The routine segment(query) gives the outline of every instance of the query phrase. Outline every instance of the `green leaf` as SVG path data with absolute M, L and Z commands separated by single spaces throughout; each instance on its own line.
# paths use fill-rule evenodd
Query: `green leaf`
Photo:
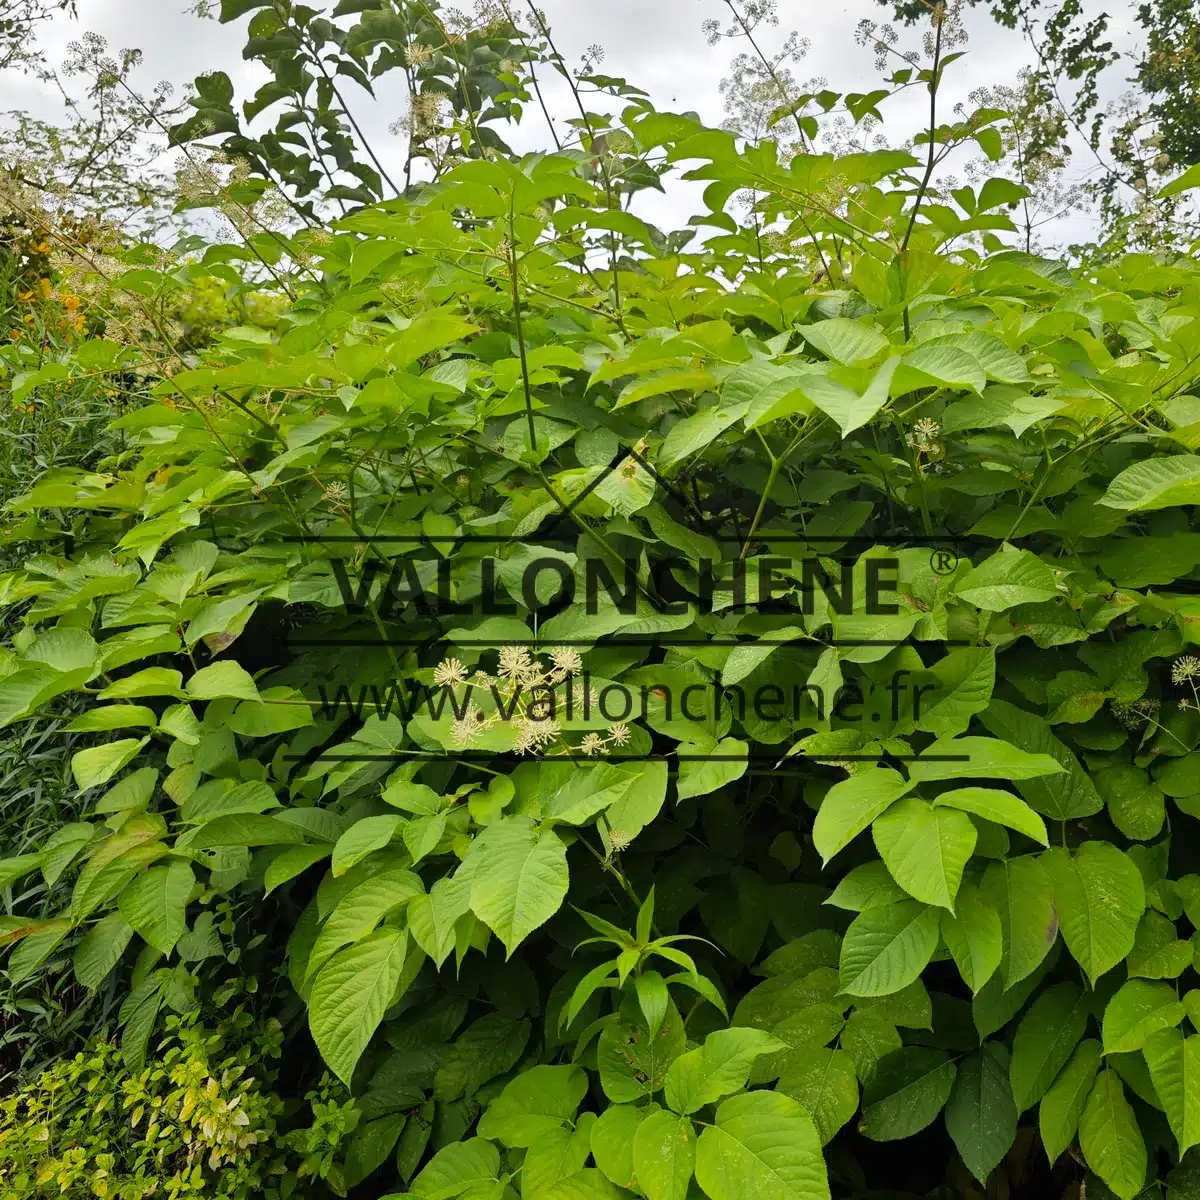
M 152 728 L 158 723 L 154 711 L 144 706 L 120 704 L 95 707 L 70 722 L 66 728 L 68 732 L 103 732 L 124 728 Z
M 104 784 L 136 757 L 149 741 L 149 737 L 138 739 L 122 739 L 76 752 L 71 758 L 71 769 L 77 785 L 81 791 Z
M 1042 861 L 1033 856 L 1021 856 L 988 865 L 981 882 L 982 893 L 1000 917 L 1003 947 L 1001 973 L 1005 989 L 1011 988 L 1032 973 L 1045 958 L 1057 938 L 1058 924 L 1050 875 Z
M 1181 1158 L 1190 1147 L 1200 1142 L 1200 1035 L 1185 1036 L 1179 1029 L 1158 1030 L 1145 1041 L 1143 1051 L 1153 1085 L 1177 1142 L 1178 1153 Z
M 122 891 L 118 903 L 121 914 L 131 927 L 150 945 L 164 955 L 170 955 L 177 941 L 186 931 L 185 910 L 195 882 L 190 863 L 176 860 L 167 865 L 153 867 L 131 881 Z
M 342 950 L 323 966 L 313 982 L 309 997 L 309 1026 L 324 1062 L 349 1087 L 357 1063 L 379 1024 L 402 976 L 408 934 L 394 928 L 383 928 L 357 943 Z
M 628 1194 L 615 1186 L 598 1170 L 591 1168 L 585 1168 L 537 1192 L 538 1200 L 627 1200 Z
M 900 362 L 892 387 L 892 395 L 902 395 L 922 387 L 932 386 L 974 391 L 981 395 L 987 382 L 983 366 L 975 356 L 962 347 L 943 344 L 921 344 L 907 351 Z
M 871 769 L 858 772 L 832 786 L 824 796 L 813 825 L 813 843 L 826 864 L 858 835 L 863 832 L 897 800 L 910 790 L 911 786 L 895 771 L 888 769 Z
M 695 1171 L 698 1183 L 712 1200 L 828 1200 L 830 1195 L 820 1140 L 810 1117 L 796 1101 L 779 1093 L 758 1091 L 729 1098 L 718 1107 L 715 1124 L 704 1129 L 696 1146 Z
M 473 842 L 464 863 L 472 881 L 471 908 L 504 944 L 510 957 L 521 941 L 557 912 L 566 895 L 569 878 L 564 844 L 552 829 L 538 830 L 532 818 L 513 816 L 503 818 L 484 829 Z
M 905 899 L 906 894 L 893 879 L 885 864 L 880 860 L 873 860 L 850 870 L 841 880 L 825 903 L 851 912 L 861 912 L 873 907 Z
M 1178 1026 L 1186 1015 L 1186 1009 L 1178 999 L 1174 988 L 1168 984 L 1140 979 L 1134 979 L 1125 983 L 1106 1004 L 1102 1024 L 1102 1039 L 1105 1055 L 1141 1051 L 1150 1037 L 1159 1031 Z
M 488 1106 L 478 1125 L 480 1136 L 499 1141 L 510 1147 L 530 1147 L 545 1134 L 561 1128 L 571 1122 L 587 1090 L 587 1076 L 578 1066 L 542 1066 L 533 1067 L 516 1076 Z
M 680 743 L 678 753 L 689 756 L 680 763 L 676 787 L 677 795 L 680 800 L 709 794 L 742 777 L 748 768 L 748 743 L 729 737 L 718 739 L 702 735 L 694 741 Z
M 1062 773 L 1063 767 L 1047 754 L 1028 752 L 1006 742 L 991 738 L 970 736 L 939 739 L 926 748 L 909 767 L 910 779 L 914 782 L 983 778 L 1019 781 Z M 986 711 L 991 712 L 997 701 Z M 986 723 L 987 712 L 982 717 Z
M 861 394 L 827 376 L 814 375 L 806 377 L 800 387 L 813 405 L 831 418 L 838 425 L 843 438 L 868 424 L 887 402 L 890 382 L 900 359 L 894 356 L 884 361 Z
M 1145 907 L 1145 893 L 1141 875 L 1133 861 L 1109 842 L 1086 842 L 1073 853 L 1054 847 L 1044 852 L 1042 857 L 1053 884 L 1054 900 L 1060 928 L 1068 948 L 1092 983 L 1123 960 L 1133 947 L 1137 926 Z
M 1044 846 L 1048 845 L 1048 837 L 1044 821 L 1021 799 L 1009 792 L 981 787 L 968 787 L 939 794 L 934 801 L 934 806 L 953 808 L 1017 830 Z
M 1039 603 L 1055 599 L 1058 594 L 1055 571 L 1030 551 L 1007 548 L 993 555 L 958 580 L 955 589 L 956 596 L 987 612 L 1001 612 L 1021 604 Z
M 1166 198 L 1200 186 L 1200 164 L 1193 164 L 1182 175 L 1171 181 L 1162 188 L 1159 193 L 1159 197 Z
M 222 660 L 193 674 L 186 685 L 186 692 L 192 698 L 198 700 L 211 700 L 223 698 L 236 698 L 245 700 L 258 701 L 260 697 L 252 677 L 234 660 Z
M 949 1098 L 957 1073 L 955 1065 L 943 1051 L 919 1046 L 906 1046 L 887 1055 L 881 1060 L 873 1077 L 864 1085 L 862 1117 L 859 1128 L 866 1137 L 876 1141 L 900 1140 L 916 1134 L 933 1122 Z
M 726 400 L 714 406 L 704 409 L 672 426 L 659 451 L 658 460 L 663 467 L 669 467 L 684 459 L 703 450 L 727 429 L 743 417 L 748 407 L 748 402 L 732 404 Z
M 309 952 L 305 970 L 305 976 L 312 976 L 344 945 L 361 940 L 373 931 L 380 922 L 393 915 L 422 892 L 421 880 L 405 867 L 393 866 L 368 876 L 343 894 L 325 921 Z
M 690 1114 L 728 1094 L 739 1090 L 745 1086 L 755 1060 L 760 1056 L 786 1049 L 786 1043 L 769 1034 L 755 1028 L 729 1028 L 709 1034 L 702 1047 L 682 1055 L 673 1062 L 666 1075 L 664 1093 L 666 1102 L 677 1114 Z
M 957 894 L 954 913 L 944 912 L 941 917 L 942 938 L 964 981 L 975 995 L 999 969 L 1003 952 L 1003 933 L 999 915 L 976 887 L 964 886 Z
M 940 736 L 952 736 L 964 732 L 973 716 L 986 708 L 991 699 L 995 681 L 995 651 L 990 647 L 969 647 L 952 650 L 931 668 L 929 674 L 936 685 L 927 698 L 922 692 L 919 714 L 916 718 L 917 727 Z
M 983 1185 L 1015 1141 L 1018 1115 L 1009 1083 L 1009 1052 L 1001 1043 L 988 1042 L 960 1064 L 945 1110 L 946 1127 L 964 1163 L 973 1176 Z
M 312 866 L 328 857 L 332 848 L 327 844 L 293 846 L 284 850 L 271 860 L 264 874 L 264 894 L 268 895 L 276 889 L 301 874 Z
M 1079 1044 L 1053 1084 L 1043 1098 L 1039 1107 L 1039 1128 L 1044 1148 L 1051 1163 L 1055 1163 L 1074 1139 L 1082 1113 L 1103 1057 L 1101 1044 L 1092 1038 Z
M 632 836 L 626 823 L 634 812 L 657 814 L 665 800 L 667 785 L 666 763 L 661 762 L 641 763 L 602 763 L 578 767 L 546 802 L 543 809 L 543 820 L 576 825 L 590 824 L 599 813 L 612 809 L 614 825 Z M 633 821 L 635 834 L 647 821 Z
M 841 991 L 847 994 L 861 996 L 880 996 L 899 991 L 917 979 L 932 957 L 938 941 L 939 917 L 937 908 L 911 899 L 867 910 L 855 918 L 846 933 L 842 946 L 839 969 Z
M 1011 1069 L 1011 1090 L 1018 1112 L 1024 1112 L 1044 1097 L 1073 1053 L 1085 1031 L 1090 1006 L 1088 999 L 1078 986 L 1068 982 L 1050 988 L 1039 996 L 1020 1023 L 1013 1042 Z
M 588 1127 L 595 1119 L 595 1113 L 582 1114 L 577 1130 L 560 1128 L 547 1132 L 525 1153 L 521 1166 L 521 1188 L 523 1196 L 530 1197 L 554 1192 L 560 1184 L 588 1186 L 586 1180 L 575 1179 L 573 1184 L 566 1183 L 579 1174 L 590 1156 L 589 1134 Z M 596 1177 L 593 1171 L 588 1181 Z
M 653 397 L 675 392 L 683 392 L 692 395 L 709 391 L 716 385 L 716 379 L 710 372 L 703 370 L 666 370 L 628 384 L 621 392 L 613 407 L 614 411 Z
M 590 1146 L 597 1166 L 615 1185 L 632 1189 L 635 1185 L 633 1153 L 634 1138 L 641 1123 L 656 1110 L 656 1106 L 639 1107 L 629 1104 L 615 1104 L 605 1109 L 590 1129 Z
M 471 884 L 469 878 L 445 877 L 434 883 L 428 895 L 420 894 L 412 898 L 407 911 L 408 926 L 414 940 L 439 969 L 456 945 L 456 925 L 470 910 Z
M 94 925 L 82 939 L 76 949 L 73 958 L 73 965 L 76 978 L 81 986 L 90 991 L 97 989 L 109 975 L 121 958 L 134 933 L 119 912 L 111 912 Z
M 745 403 L 745 428 L 750 430 L 796 414 L 809 415 L 813 407 L 801 386 L 803 376 L 795 368 L 758 360 L 752 360 L 736 368 L 726 382 L 724 395 L 727 403 Z
M 696 1156 L 696 1135 L 690 1119 L 665 1111 L 651 1114 L 637 1126 L 633 1139 L 632 1160 L 638 1186 L 649 1200 L 685 1200 L 692 1177 Z
M 479 1185 L 495 1182 L 500 1175 L 500 1153 L 493 1144 L 478 1136 L 441 1147 L 412 1182 L 410 1194 L 423 1200 L 449 1200 L 474 1190 Z
M 809 1046 L 801 1055 L 791 1056 L 777 1084 L 777 1090 L 796 1099 L 812 1117 L 824 1146 L 852 1118 L 858 1107 L 859 1093 L 854 1061 L 846 1050 Z
M 1109 484 L 1104 496 L 1097 502 L 1104 506 L 1128 512 L 1141 512 L 1200 503 L 1200 455 L 1175 455 L 1168 457 L 1154 457 L 1134 464 L 1121 471 Z
M 650 1038 L 648 1024 L 634 999 L 624 1005 L 619 1013 L 606 1018 L 597 1045 L 597 1062 L 603 1089 L 610 1100 L 623 1103 L 651 1096 L 663 1086 L 670 1066 L 686 1049 L 687 1042 L 682 1019 L 674 1003 L 670 1003 L 657 1038 Z
M 1095 1081 L 1079 1121 L 1079 1141 L 1087 1165 L 1122 1200 L 1133 1200 L 1144 1186 L 1147 1168 L 1147 1150 L 1133 1110 L 1125 1096 L 1123 1086 L 1113 1070 L 1103 1070 Z
M 977 832 L 969 817 L 953 808 L 937 808 L 926 801 L 914 798 L 899 801 L 875 821 L 872 828 L 875 845 L 895 880 L 910 896 L 927 904 L 953 909 L 963 871 L 975 848 Z
M 887 338 L 876 329 L 861 322 L 845 318 L 831 318 L 809 325 L 798 326 L 797 331 L 814 347 L 829 358 L 839 363 L 850 365 L 869 361 L 889 345 Z
M 139 671 L 132 675 L 117 680 L 96 695 L 101 700 L 129 699 L 152 696 L 181 696 L 182 676 L 178 671 L 162 667 L 150 667 Z
M 1057 821 L 1074 820 L 1093 815 L 1103 808 L 1103 800 L 1069 748 L 1051 733 L 1048 725 L 1038 717 L 1003 701 L 995 700 L 979 717 L 989 731 L 1028 751 L 1052 758 L 1064 770 L 1041 778 L 1020 780 L 1017 785 L 1022 796 L 1040 814 Z M 1001 773 L 996 778 L 1018 778 Z
M 383 814 L 359 819 L 339 837 L 332 851 L 331 871 L 335 877 L 340 877 L 373 852 L 386 847 L 405 824 L 405 819 L 397 814 Z

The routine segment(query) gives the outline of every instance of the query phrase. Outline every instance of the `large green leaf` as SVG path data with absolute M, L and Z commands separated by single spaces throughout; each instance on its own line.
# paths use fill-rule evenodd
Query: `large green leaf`
M 940 934 L 964 981 L 973 993 L 978 993 L 1000 967 L 1003 951 L 1003 935 L 999 914 L 976 887 L 963 885 L 956 898 L 954 913 L 942 913 Z
M 174 860 L 169 865 L 152 867 L 131 881 L 122 891 L 118 903 L 121 914 L 130 927 L 144 938 L 147 943 L 164 955 L 169 955 L 186 929 L 185 910 L 195 882 L 191 866 L 187 861 Z
M 1043 1145 L 1050 1162 L 1054 1163 L 1074 1139 L 1083 1110 L 1103 1058 L 1102 1048 L 1098 1041 L 1089 1039 L 1080 1042 L 1050 1088 L 1043 1097 L 1039 1106 L 1038 1123 Z
M 1129 466 L 1113 478 L 1099 503 L 1108 507 L 1130 512 L 1141 512 L 1200 503 L 1200 455 L 1175 455 L 1168 457 L 1153 457 Z
M 799 331 L 808 342 L 828 357 L 840 363 L 849 365 L 869 361 L 889 345 L 888 340 L 880 331 L 862 322 L 843 318 L 832 318 L 809 325 L 798 326 Z
M 479 1123 L 479 1132 L 481 1136 L 501 1142 L 510 1147 L 529 1147 L 545 1134 L 561 1128 L 571 1121 L 587 1090 L 587 1079 L 581 1068 L 573 1066 L 553 1066 L 539 1065 L 521 1073 L 490 1103 Z
M 933 1122 L 949 1098 L 957 1073 L 956 1066 L 945 1052 L 927 1047 L 907 1046 L 888 1054 L 880 1060 L 877 1070 L 864 1087 L 861 1133 L 875 1141 L 901 1140 L 919 1132 Z
M 715 1123 L 704 1129 L 696 1145 L 695 1170 L 697 1181 L 712 1200 L 828 1200 L 830 1194 L 820 1140 L 811 1118 L 797 1102 L 779 1093 L 759 1091 L 733 1097 L 718 1106 Z
M 874 769 L 859 772 L 833 785 L 825 795 L 813 825 L 813 842 L 826 863 L 857 836 L 864 831 L 897 800 L 912 788 L 896 771 L 888 769 Z
M 685 1200 L 692 1178 L 696 1157 L 696 1135 L 691 1121 L 674 1113 L 659 1111 L 651 1114 L 637 1126 L 633 1137 L 632 1160 L 638 1186 L 649 1200 Z
M 900 991 L 917 979 L 932 957 L 938 941 L 939 917 L 937 908 L 914 900 L 907 900 L 870 909 L 858 915 L 847 930 L 842 946 L 839 967 L 842 992 L 858 996 L 881 996 Z
M 1133 861 L 1109 842 L 1086 842 L 1072 853 L 1056 847 L 1044 852 L 1043 859 L 1052 881 L 1058 921 L 1068 948 L 1093 984 L 1099 977 L 1122 961 L 1133 947 L 1137 926 L 1145 907 L 1145 892 L 1141 875 Z
M 858 1107 L 859 1093 L 854 1061 L 846 1050 L 808 1046 L 800 1055 L 790 1056 L 777 1085 L 777 1090 L 791 1096 L 802 1104 L 815 1123 L 823 1144 L 827 1144 L 842 1127 L 852 1118 Z
M 309 997 L 309 1026 L 323 1060 L 336 1075 L 349 1085 L 356 1065 L 379 1024 L 402 976 L 408 934 L 395 928 L 383 928 L 338 953 L 324 965 L 313 982 Z
M 1011 1065 L 1011 1090 L 1018 1112 L 1023 1112 L 1043 1098 L 1075 1050 L 1086 1028 L 1089 1009 L 1088 998 L 1077 985 L 1069 982 L 1056 985 L 1041 994 L 1022 1019 L 1013 1042 Z
M 1133 1200 L 1144 1186 L 1147 1168 L 1147 1150 L 1133 1110 L 1126 1098 L 1122 1084 L 1114 1071 L 1105 1069 L 1098 1076 L 1089 1095 L 1079 1121 L 1080 1145 L 1087 1164 L 1121 1200 Z
M 1149 1037 L 1142 1048 L 1155 1090 L 1177 1142 L 1178 1152 L 1181 1158 L 1190 1147 L 1200 1142 L 1200 1035 L 1187 1036 L 1177 1028 L 1161 1029 Z
M 1017 830 L 1044 846 L 1049 843 L 1045 823 L 1026 803 L 1012 793 L 993 788 L 967 787 L 952 790 L 939 794 L 934 801 L 935 806 L 953 808 Z
M 1046 957 L 1057 938 L 1058 924 L 1050 875 L 1042 861 L 1033 856 L 1021 856 L 990 864 L 984 874 L 981 884 L 982 893 L 999 915 L 1002 935 L 1001 974 L 1005 988 L 1010 988 L 1031 974 Z
M 631 1189 L 635 1184 L 633 1151 L 633 1144 L 638 1126 L 659 1108 L 655 1105 L 637 1107 L 631 1104 L 614 1104 L 606 1107 L 590 1130 L 590 1145 L 597 1167 L 616 1185 Z
M 1143 1049 L 1150 1038 L 1159 1031 L 1176 1027 L 1183 1021 L 1187 1011 L 1169 984 L 1134 978 L 1122 985 L 1105 1006 L 1102 1024 L 1102 1041 L 1106 1055 L 1135 1052 Z
M 755 1059 L 786 1048 L 786 1043 L 763 1031 L 752 1028 L 731 1028 L 712 1032 L 700 1048 L 682 1055 L 671 1064 L 665 1079 L 664 1096 L 667 1104 L 677 1113 L 690 1114 L 745 1086 Z
M 482 831 L 473 843 L 463 865 L 471 877 L 471 909 L 502 941 L 510 955 L 525 937 L 547 921 L 559 908 L 567 892 L 568 874 L 565 845 L 551 829 L 539 830 L 532 819 L 524 817 L 505 817 Z
M 1022 604 L 1034 604 L 1052 600 L 1057 596 L 1057 580 L 1053 569 L 1030 551 L 1006 548 L 988 558 L 957 581 L 955 594 L 968 603 L 989 612 L 1001 612 Z
M 1018 1114 L 1009 1083 L 1009 1052 L 1001 1043 L 988 1042 L 961 1062 L 945 1110 L 946 1127 L 966 1166 L 980 1183 L 984 1184 L 992 1171 L 1008 1152 L 1015 1140 Z
M 914 899 L 952 910 L 963 872 L 976 844 L 976 829 L 969 817 L 953 808 L 934 806 L 923 800 L 911 798 L 898 801 L 873 822 L 872 831 L 876 846 L 896 882 Z
M 1103 801 L 1091 780 L 1084 772 L 1074 754 L 1052 734 L 1048 725 L 1038 717 L 1004 701 L 994 700 L 979 718 L 991 732 L 1031 752 L 1049 756 L 1063 767 L 1063 772 L 1032 779 L 1022 779 L 1016 787 L 1035 810 L 1047 817 L 1059 821 L 1081 819 L 1099 812 L 1103 807 Z M 1000 778 L 1017 778 L 1002 774 Z

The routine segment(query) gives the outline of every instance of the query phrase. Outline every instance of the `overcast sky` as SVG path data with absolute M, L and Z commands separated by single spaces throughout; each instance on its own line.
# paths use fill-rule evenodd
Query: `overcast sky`
M 728 10 L 722 0 L 538 0 L 563 55 L 573 63 L 593 43 L 604 47 L 602 69 L 646 89 L 659 109 L 695 112 L 714 125 L 724 118 L 720 82 L 743 41 L 707 46 L 700 24 L 709 17 L 728 25 Z M 147 90 L 160 78 L 181 86 L 201 71 L 224 70 L 232 77 L 240 101 L 250 95 L 262 80 L 241 58 L 246 18 L 226 26 L 182 11 L 187 0 L 78 0 L 78 20 L 58 16 L 42 30 L 41 41 L 53 62 L 72 40 L 88 29 L 106 37 L 112 50 L 135 46 L 145 52 L 139 80 Z M 866 91 L 876 84 L 872 50 L 855 44 L 854 31 L 860 19 L 884 20 L 889 12 L 872 0 L 779 0 L 779 27 L 761 31 L 761 44 L 774 50 L 794 28 L 812 44 L 804 61 L 794 69 L 799 80 L 821 75 L 837 91 Z M 976 87 L 1012 82 L 1032 55 L 1020 34 L 997 27 L 981 9 L 967 12 L 968 54 L 947 72 L 946 109 Z M 350 103 L 384 163 L 403 163 L 403 141 L 388 132 L 388 126 L 404 113 L 403 95 L 390 88 L 377 104 L 361 92 Z M 52 117 L 54 99 L 34 82 L 10 72 L 0 78 L 0 109 L 27 108 Z M 667 228 L 683 223 L 697 208 L 697 193 L 680 183 L 665 197 L 647 197 L 641 214 Z M 883 110 L 891 128 L 909 134 L 922 123 L 928 96 L 915 88 Z M 529 112 L 526 127 L 511 140 L 518 149 L 542 148 L 547 140 L 539 112 Z M 1071 240 L 1086 234 L 1088 220 L 1076 216 L 1063 225 L 1062 236 Z M 556 118 L 570 115 L 566 97 L 551 86 L 549 104 Z M 902 44 L 916 44 L 921 32 L 901 29 Z M 1082 169 L 1088 157 L 1077 156 Z

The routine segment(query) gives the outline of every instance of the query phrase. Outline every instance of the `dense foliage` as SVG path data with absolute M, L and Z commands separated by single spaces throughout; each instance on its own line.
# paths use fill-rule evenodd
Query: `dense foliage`
M 912 148 L 815 153 L 817 118 L 794 113 L 795 154 L 658 109 L 625 81 L 568 69 L 541 19 L 528 37 L 506 11 L 463 29 L 427 5 L 353 0 L 336 13 L 225 0 L 276 77 L 250 108 L 286 107 L 274 134 L 250 136 L 223 76 L 204 79 L 183 126 L 190 206 L 217 206 L 241 237 L 228 243 L 191 237 L 174 253 L 44 220 L 59 249 L 43 288 L 23 283 L 3 361 L 14 424 L 71 403 L 109 431 L 65 462 L 51 457 L 7 504 L 0 595 L 13 633 L 0 655 L 0 723 L 71 735 L 72 804 L 0 860 L 8 982 L 68 990 L 96 1027 L 84 1050 L 28 1071 L 0 1113 L 0 1177 L 13 1195 L 383 1196 L 540 1200 L 1028 1195 L 1189 1197 L 1200 1179 L 1200 987 L 1195 986 L 1200 908 L 1200 668 L 1193 505 L 1200 503 L 1200 270 L 1185 252 L 1121 255 L 1082 269 L 1026 253 L 1011 214 L 1028 190 L 1005 177 L 938 191 L 935 168 L 964 147 L 1001 160 L 1004 109 L 938 116 L 937 94 L 952 59 L 935 18 L 927 63 L 902 68 L 878 92 L 819 100 L 851 124 L 875 118 L 893 90 L 927 88 L 934 120 Z M 366 83 L 394 68 L 429 97 L 401 189 L 363 153 L 336 78 Z M 489 129 L 536 101 L 537 64 L 567 77 L 581 116 L 552 152 L 518 157 Z M 633 215 L 631 199 L 675 172 L 704 183 L 704 212 L 668 235 Z

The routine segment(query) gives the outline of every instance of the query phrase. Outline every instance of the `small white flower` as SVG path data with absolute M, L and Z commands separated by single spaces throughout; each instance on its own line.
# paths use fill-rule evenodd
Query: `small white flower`
M 604 740 L 598 734 L 592 733 L 588 733 L 582 740 L 580 748 L 585 755 L 589 757 L 605 754 L 607 751 Z
M 441 662 L 435 669 L 433 678 L 435 685 L 456 685 L 465 681 L 467 677 L 467 669 L 461 661 L 454 658 L 448 658 Z
M 499 656 L 499 673 L 502 677 L 512 679 L 519 679 L 526 676 L 532 665 L 528 650 L 523 647 L 515 646 L 507 646 L 501 649 Z
M 1200 659 L 1190 655 L 1185 655 L 1175 660 L 1171 674 L 1172 682 L 1179 683 L 1189 680 L 1200 673 Z
M 563 673 L 568 675 L 577 673 L 582 667 L 582 657 L 576 649 L 560 647 L 551 650 L 550 655 L 553 662 Z

